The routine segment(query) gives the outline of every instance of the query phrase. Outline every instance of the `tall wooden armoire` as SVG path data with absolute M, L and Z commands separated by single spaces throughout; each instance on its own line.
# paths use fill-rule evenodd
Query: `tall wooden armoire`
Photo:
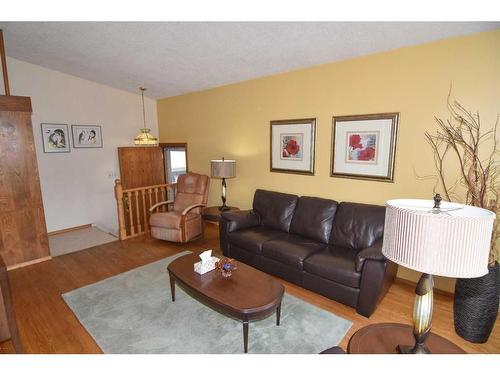
M 0 341 L 11 339 L 16 353 L 24 353 L 15 316 L 14 304 L 11 294 L 7 270 L 9 266 L 17 265 L 49 257 L 48 239 L 45 221 L 31 119 L 31 98 L 11 96 L 9 86 L 2 30 L 0 30 L 0 58 L 5 94 L 0 96 Z
M 31 119 L 31 101 L 29 97 L 6 96 L 1 95 L 0 100 L 0 253 L 7 267 L 49 257 L 48 239 L 44 213 Z

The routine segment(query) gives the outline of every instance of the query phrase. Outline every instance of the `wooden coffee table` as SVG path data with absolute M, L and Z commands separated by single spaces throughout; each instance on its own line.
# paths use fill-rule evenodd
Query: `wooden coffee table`
M 237 263 L 238 269 L 234 271 L 231 277 L 225 279 L 216 270 L 200 275 L 194 272 L 193 265 L 200 260 L 198 254 L 189 254 L 178 258 L 170 263 L 167 268 L 169 273 L 172 301 L 175 301 L 175 284 L 177 283 L 191 296 L 215 310 L 225 315 L 229 315 L 241 320 L 243 324 L 244 353 L 248 352 L 248 331 L 249 321 L 262 319 L 276 312 L 276 324 L 280 325 L 280 317 L 281 303 L 285 287 L 270 276 L 241 262 Z

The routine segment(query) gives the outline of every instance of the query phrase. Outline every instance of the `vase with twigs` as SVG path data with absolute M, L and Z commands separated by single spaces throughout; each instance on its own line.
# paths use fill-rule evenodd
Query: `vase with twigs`
M 487 209 L 496 213 L 497 218 L 494 224 L 488 268 L 489 272 L 485 276 L 471 279 L 457 279 L 454 300 L 454 321 L 457 334 L 469 341 L 481 343 L 487 341 L 492 330 L 498 314 L 500 289 L 499 280 L 498 250 L 500 239 L 500 152 L 498 136 L 499 114 L 492 128 L 484 130 L 479 113 L 470 112 L 457 101 L 452 101 L 449 94 L 447 104 L 450 116 L 446 121 L 436 117 L 437 131 L 433 133 L 426 132 L 425 137 L 432 149 L 440 190 L 446 200 L 462 202 L 466 204 Z M 458 170 L 452 170 L 449 163 L 453 157 L 458 164 Z

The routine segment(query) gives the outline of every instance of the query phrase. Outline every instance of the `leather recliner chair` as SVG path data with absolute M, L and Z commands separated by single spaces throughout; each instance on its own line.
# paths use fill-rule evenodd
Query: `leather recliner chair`
M 377 304 L 387 291 L 393 280 L 398 266 L 387 260 L 381 252 L 385 212 L 385 208 L 380 206 L 348 202 L 339 203 L 333 200 L 311 197 L 299 197 L 294 195 L 262 190 L 256 190 L 252 210 L 223 213 L 219 226 L 221 246 L 224 255 L 238 260 L 345 304 L 356 308 L 358 313 L 368 317 L 374 312 Z
M 178 176 L 176 193 L 174 199 L 168 201 L 160 202 L 152 206 L 149 210 L 153 212 L 162 205 L 173 206 L 173 210 L 165 212 L 156 212 L 151 214 L 150 219 L 150 228 L 152 237 L 162 240 L 184 243 L 199 237 L 203 237 L 203 229 L 202 210 L 207 204 L 209 185 L 209 176 L 193 173 Z

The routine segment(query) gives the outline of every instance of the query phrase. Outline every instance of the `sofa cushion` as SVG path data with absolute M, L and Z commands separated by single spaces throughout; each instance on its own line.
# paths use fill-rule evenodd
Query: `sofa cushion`
M 303 237 L 291 234 L 283 238 L 275 239 L 264 243 L 262 250 L 262 255 L 265 257 L 270 258 L 296 268 L 302 270 L 304 260 L 308 257 L 324 248 L 325 244 Z
M 355 267 L 356 252 L 345 248 L 333 246 L 329 246 L 329 247 L 307 258 L 304 262 L 304 271 L 347 286 L 355 288 L 359 288 L 360 282 L 360 273 L 356 272 Z
M 286 232 L 289 232 L 290 225 L 299 196 L 288 194 L 257 189 L 255 193 L 253 203 L 253 209 L 260 215 L 262 224 L 267 227 Z
M 359 250 L 369 247 L 377 240 L 382 238 L 385 218 L 385 207 L 381 206 L 347 202 L 343 202 L 339 204 L 336 212 L 329 243 L 336 246 Z
M 248 251 L 258 254 L 261 254 L 263 244 L 268 241 L 278 238 L 288 236 L 284 232 L 260 226 L 233 232 L 228 234 L 229 243 L 237 246 Z
M 296 234 L 301 235 L 320 242 L 327 243 L 329 239 L 335 214 L 339 202 L 332 200 L 313 197 L 304 197 L 299 198 L 291 224 L 290 232 Z

